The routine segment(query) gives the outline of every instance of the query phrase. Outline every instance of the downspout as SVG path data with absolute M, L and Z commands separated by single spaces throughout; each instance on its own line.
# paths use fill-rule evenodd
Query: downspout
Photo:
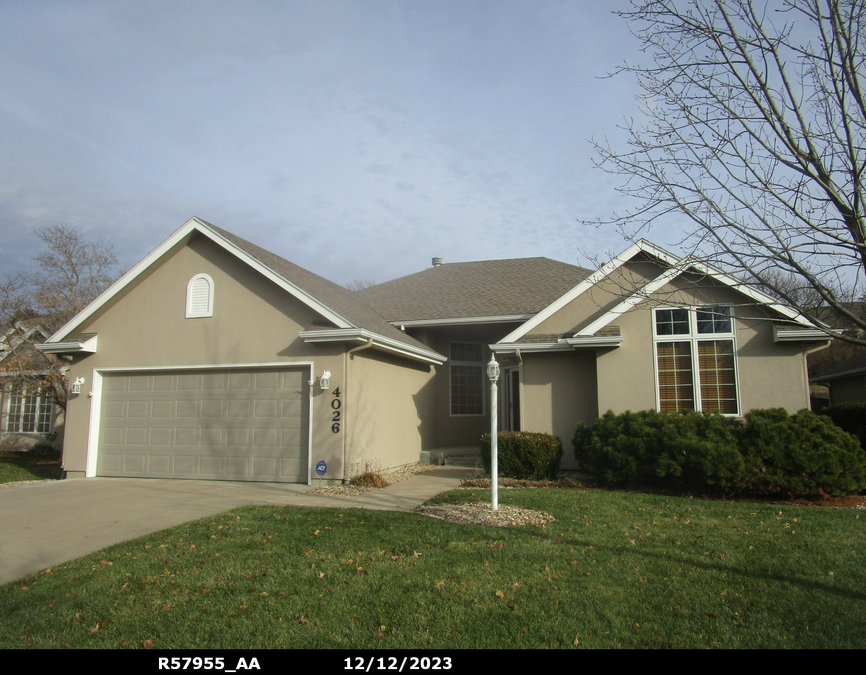
M 350 388 L 349 384 L 350 376 L 349 361 L 354 358 L 354 354 L 367 349 L 373 346 L 373 338 L 368 338 L 365 344 L 344 352 L 344 415 L 343 428 L 345 433 L 343 435 L 343 483 L 347 483 L 349 479 L 348 472 L 348 452 L 347 439 L 349 426 L 346 419 L 349 406 L 348 404 Z
M 803 359 L 804 371 L 806 375 L 806 387 L 807 409 L 811 410 L 811 391 L 810 386 L 811 382 L 808 373 L 808 355 L 828 348 L 833 340 L 828 340 L 828 341 L 814 348 L 806 350 L 803 354 Z M 832 386 L 828 384 L 824 386 L 827 386 L 831 393 L 830 401 L 832 402 Z
M 521 431 L 524 427 L 524 398 L 522 389 L 523 371 L 523 362 L 521 353 L 519 348 L 515 349 L 515 353 L 518 363 L 518 381 L 519 403 L 519 409 L 520 423 Z

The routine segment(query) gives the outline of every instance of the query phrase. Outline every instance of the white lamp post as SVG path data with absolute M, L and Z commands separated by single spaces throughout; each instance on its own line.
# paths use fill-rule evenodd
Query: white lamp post
M 500 368 L 495 359 L 495 355 L 491 354 L 491 361 L 487 365 L 487 374 L 491 383 L 491 486 L 492 510 L 498 510 L 498 395 L 497 382 L 500 375 Z

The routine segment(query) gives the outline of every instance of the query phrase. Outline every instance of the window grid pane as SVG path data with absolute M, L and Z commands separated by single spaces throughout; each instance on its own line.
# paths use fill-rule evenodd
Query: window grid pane
M 8 394 L 9 402 L 5 430 L 9 433 L 49 433 L 52 425 L 53 407 L 52 401 L 47 397 L 39 395 L 23 395 L 18 391 L 13 391 Z
M 451 360 L 462 362 L 476 362 L 481 363 L 483 360 L 481 344 L 465 343 L 451 343 Z
M 730 307 L 715 307 L 696 310 L 697 330 L 698 334 L 729 334 L 732 332 Z
M 44 396 L 39 398 L 39 407 L 37 421 L 37 432 L 42 433 L 48 433 L 51 428 L 51 421 L 53 409 L 52 401 L 47 397 Z
M 656 311 L 656 331 L 657 335 L 688 335 L 690 331 L 689 327 L 688 310 L 684 309 L 661 309 Z
M 722 340 L 720 341 L 702 341 L 698 343 L 698 357 L 702 410 L 706 412 L 711 412 L 725 414 L 738 414 L 737 406 L 733 350 L 733 341 Z
M 482 367 L 475 366 L 451 365 L 451 415 L 483 415 L 483 396 Z
M 6 429 L 7 432 L 17 432 L 20 430 L 21 416 L 21 409 L 22 399 L 20 395 L 17 391 L 13 391 L 8 395 L 10 396 L 7 422 Z
M 692 368 L 691 347 L 690 342 L 670 342 L 657 344 L 658 360 L 659 394 L 659 405 L 661 411 L 677 412 L 695 409 Z

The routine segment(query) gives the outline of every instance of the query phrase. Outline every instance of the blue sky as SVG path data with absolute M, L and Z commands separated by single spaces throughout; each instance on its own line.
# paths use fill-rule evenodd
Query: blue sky
M 0 273 L 32 268 L 39 245 L 34 230 L 62 222 L 82 229 L 88 238 L 112 241 L 125 267 L 131 266 L 194 214 L 342 284 L 359 279 L 383 281 L 426 268 L 434 255 L 451 262 L 539 255 L 588 266 L 586 254 L 603 258 L 627 246 L 613 229 L 582 226 L 578 221 L 609 216 L 625 206 L 615 189 L 619 180 L 593 167 L 589 137 L 625 143 L 617 126 L 637 112 L 635 81 L 628 76 L 602 78 L 622 62 L 640 60 L 639 44 L 613 10 L 626 8 L 626 0 L 432 1 L 146 2 L 0 2 Z M 652 238 L 663 246 L 676 236 L 653 231 Z

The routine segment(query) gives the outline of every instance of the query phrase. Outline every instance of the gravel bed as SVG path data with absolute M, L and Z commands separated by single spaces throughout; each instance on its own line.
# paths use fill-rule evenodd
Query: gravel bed
M 504 527 L 531 525 L 542 527 L 547 523 L 556 520 L 549 513 L 500 504 L 496 511 L 492 511 L 489 504 L 465 503 L 430 506 L 419 506 L 412 510 L 433 517 L 460 523 Z

